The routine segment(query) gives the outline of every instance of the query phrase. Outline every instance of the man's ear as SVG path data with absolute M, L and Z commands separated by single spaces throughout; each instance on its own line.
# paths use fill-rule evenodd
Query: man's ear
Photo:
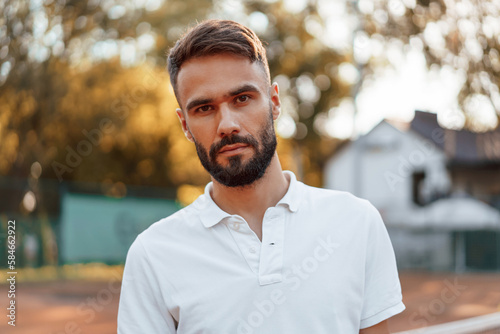
M 279 96 L 279 91 L 278 84 L 274 82 L 270 88 L 270 95 L 272 106 L 273 121 L 274 120 L 276 120 L 279 116 L 281 112 L 281 104 Z
M 188 128 L 187 125 L 184 113 L 183 112 L 180 108 L 177 108 L 176 111 L 178 117 L 182 127 L 184 133 L 186 137 L 189 141 L 194 142 L 194 140 L 191 133 Z

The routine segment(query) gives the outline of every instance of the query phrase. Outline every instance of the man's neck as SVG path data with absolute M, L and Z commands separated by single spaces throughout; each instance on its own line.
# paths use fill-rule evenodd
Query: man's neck
M 275 154 L 264 176 L 249 186 L 239 187 L 227 187 L 214 180 L 211 196 L 214 201 L 221 209 L 230 214 L 236 214 L 242 216 L 260 239 L 262 235 L 262 220 L 266 210 L 270 207 L 274 206 L 281 200 L 288 190 L 289 182 L 282 172 L 280 163 L 277 154 Z

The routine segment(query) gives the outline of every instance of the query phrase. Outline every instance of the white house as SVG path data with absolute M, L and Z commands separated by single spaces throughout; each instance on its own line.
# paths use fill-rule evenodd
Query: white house
M 367 134 L 344 145 L 327 163 L 325 169 L 325 188 L 348 191 L 359 197 L 367 199 L 380 211 L 390 233 L 400 268 L 425 268 L 439 270 L 495 269 L 500 270 L 500 211 L 476 198 L 489 199 L 493 202 L 500 198 L 500 187 L 490 187 L 495 183 L 500 186 L 500 156 L 486 159 L 478 154 L 479 150 L 471 149 L 480 141 L 469 133 L 444 129 L 438 125 L 436 115 L 417 111 L 413 122 L 402 126 L 383 120 Z M 481 186 L 477 186 L 475 180 L 486 173 L 492 176 Z M 487 240 L 478 247 L 474 242 Z

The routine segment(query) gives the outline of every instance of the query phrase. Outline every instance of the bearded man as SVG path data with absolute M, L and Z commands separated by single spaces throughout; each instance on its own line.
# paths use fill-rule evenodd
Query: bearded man
M 394 254 L 387 232 L 378 212 L 371 204 L 348 193 L 311 187 L 299 182 L 292 172 L 282 170 L 276 151 L 275 121 L 280 114 L 280 100 L 277 83 L 271 84 L 268 63 L 263 45 L 253 31 L 233 21 L 209 20 L 199 24 L 186 33 L 169 52 L 168 63 L 170 78 L 179 106 L 177 113 L 186 138 L 195 144 L 200 161 L 212 178 L 205 191 L 195 202 L 172 215 L 154 224 L 138 236 L 128 252 L 123 279 L 118 318 L 118 334 L 213 333 L 259 333 L 313 334 L 388 333 L 387 319 L 404 310 Z

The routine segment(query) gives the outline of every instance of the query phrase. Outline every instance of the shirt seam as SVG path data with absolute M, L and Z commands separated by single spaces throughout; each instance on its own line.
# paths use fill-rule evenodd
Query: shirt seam
M 402 303 L 402 300 L 398 300 L 396 303 L 392 304 L 389 306 L 371 315 L 361 319 L 361 321 L 365 321 L 378 315 Z

